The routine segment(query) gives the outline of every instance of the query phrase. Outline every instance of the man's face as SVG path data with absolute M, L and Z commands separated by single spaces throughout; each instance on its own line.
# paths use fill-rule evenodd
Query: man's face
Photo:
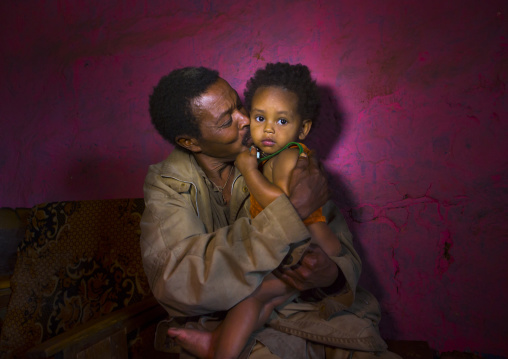
M 249 118 L 237 94 L 225 80 L 220 78 L 217 82 L 210 86 L 204 94 L 196 98 L 192 102 L 193 112 L 197 119 L 201 134 L 201 138 L 197 140 L 202 153 L 208 156 L 229 161 L 233 161 L 239 153 L 248 149 L 252 143 L 250 136 L 249 125 Z

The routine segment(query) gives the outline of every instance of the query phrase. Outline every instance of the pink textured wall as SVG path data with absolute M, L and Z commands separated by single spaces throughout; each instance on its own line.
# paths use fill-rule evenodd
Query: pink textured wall
M 506 90 L 508 75 L 508 4 L 507 0 L 478 1 L 396 1 L 392 0 L 290 1 L 147 1 L 136 0 L 96 1 L 9 1 L 0 1 L 1 41 L 0 206 L 30 206 L 43 201 L 140 197 L 147 166 L 163 159 L 172 148 L 154 132 L 147 113 L 147 97 L 160 77 L 178 66 L 203 65 L 215 68 L 240 92 L 255 69 L 275 60 L 308 64 L 323 89 L 325 104 L 321 124 L 317 124 L 309 144 L 323 156 L 332 179 L 336 200 L 343 205 L 365 265 L 362 283 L 376 294 L 383 306 L 382 334 L 389 339 L 427 340 L 437 351 L 464 350 L 507 356 L 508 250 L 507 204 L 508 200 L 508 100 Z

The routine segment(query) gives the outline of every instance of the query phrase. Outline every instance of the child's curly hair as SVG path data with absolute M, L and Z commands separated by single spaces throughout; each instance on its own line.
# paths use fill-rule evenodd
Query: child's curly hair
M 268 63 L 264 69 L 258 69 L 255 73 L 253 77 L 248 80 L 244 93 L 245 101 L 245 106 L 249 111 L 251 110 L 252 100 L 257 89 L 263 87 L 276 86 L 288 90 L 296 94 L 298 98 L 298 111 L 302 119 L 310 119 L 314 122 L 318 117 L 320 105 L 320 98 L 316 81 L 311 78 L 310 72 L 307 66 L 300 64 L 294 65 L 279 62 L 277 63 Z

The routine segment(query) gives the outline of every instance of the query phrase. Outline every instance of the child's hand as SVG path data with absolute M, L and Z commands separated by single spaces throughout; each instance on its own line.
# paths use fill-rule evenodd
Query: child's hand
M 258 170 L 257 153 L 256 149 L 253 145 L 249 151 L 244 151 L 240 153 L 237 157 L 235 161 L 235 165 L 238 169 L 243 175 L 252 170 Z

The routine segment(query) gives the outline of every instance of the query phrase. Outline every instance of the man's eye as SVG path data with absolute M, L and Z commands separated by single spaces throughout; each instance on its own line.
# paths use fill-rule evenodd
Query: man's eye
M 255 119 L 257 122 L 262 122 L 266 119 L 262 116 L 256 116 Z
M 282 118 L 278 120 L 278 123 L 282 125 L 284 125 L 288 123 L 288 121 L 286 119 Z
M 231 115 L 229 118 L 229 119 L 220 126 L 221 128 L 225 128 L 231 126 L 232 122 L 233 122 L 232 117 Z

